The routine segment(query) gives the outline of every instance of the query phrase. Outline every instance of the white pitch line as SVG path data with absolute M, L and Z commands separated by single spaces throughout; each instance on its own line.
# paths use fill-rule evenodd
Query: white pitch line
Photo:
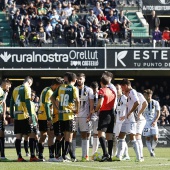
M 72 163 L 74 164 L 71 163 L 71 164 L 67 162 L 62 163 L 58 162 L 53 163 L 55 162 L 44 162 L 47 163 L 54 164 L 58 164 L 58 163 L 63 165 L 61 166 L 70 166 L 75 167 L 88 168 L 95 169 L 106 170 L 106 169 L 110 170 L 110 168 L 114 170 L 124 168 L 140 167 L 141 164 L 142 168 L 145 167 L 155 167 L 160 166 L 158 167 L 166 166 L 170 166 L 170 164 L 163 164 L 149 165 L 143 165 L 142 163 L 138 163 L 140 164 L 129 166 L 131 165 L 127 166 L 118 166 L 115 168 L 113 167 L 114 164 L 111 165 L 113 166 L 108 167 L 109 166 L 105 167 L 94 167 L 90 166 L 82 165 L 75 163 L 76 164 Z

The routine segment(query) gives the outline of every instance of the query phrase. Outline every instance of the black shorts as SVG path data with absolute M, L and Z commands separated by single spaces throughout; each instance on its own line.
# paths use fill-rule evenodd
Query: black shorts
M 38 120 L 39 128 L 40 133 L 42 131 L 43 132 L 47 132 L 49 128 L 48 128 L 47 124 L 47 120 Z M 50 127 L 51 132 L 53 129 L 53 127 Z
M 75 132 L 76 130 L 76 121 L 74 120 L 68 120 L 66 121 L 59 121 L 53 124 L 55 127 L 54 128 L 55 130 L 54 131 L 55 135 L 64 133 L 65 131 L 70 132 Z
M 114 122 L 114 118 L 113 111 L 111 110 L 107 111 L 101 111 L 99 114 L 98 129 L 98 131 L 101 131 L 107 133 L 113 133 Z
M 63 125 L 63 121 L 58 121 L 54 123 L 53 122 L 53 127 L 55 136 L 63 136 L 64 135 L 63 131 L 64 133 Z
M 27 134 L 31 133 L 31 125 L 29 123 L 29 119 L 25 119 L 23 120 L 14 120 L 14 133 L 17 134 L 22 134 L 29 135 Z
M 4 119 L 2 115 L 0 115 L 0 131 L 4 131 L 5 130 L 4 127 Z

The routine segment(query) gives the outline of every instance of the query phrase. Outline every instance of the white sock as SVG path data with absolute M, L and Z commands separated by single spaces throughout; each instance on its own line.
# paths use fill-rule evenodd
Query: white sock
M 114 133 L 113 138 L 113 155 L 112 153 L 113 156 L 117 155 L 117 153 L 118 141 Z
M 151 142 L 147 140 L 146 141 L 146 145 L 150 153 L 152 152 Z
M 135 150 L 137 160 L 140 160 L 141 159 L 139 151 L 139 147 L 137 141 L 132 140 L 134 141 L 132 141 L 134 152 Z
M 157 139 L 157 141 L 153 140 L 152 141 L 152 149 L 154 150 L 157 145 L 158 141 Z
M 124 146 L 125 144 L 124 155 L 125 157 L 129 157 L 128 150 L 128 146 L 125 140 Z
M 73 139 L 72 141 L 72 145 L 73 155 L 75 155 L 76 147 L 76 139 Z
M 93 142 L 92 155 L 96 152 L 97 152 L 99 143 L 99 141 L 98 137 L 93 137 Z
M 137 139 L 138 145 L 139 147 L 140 157 L 143 158 L 143 143 L 141 139 Z
M 86 157 L 89 158 L 89 140 L 90 139 L 86 140 L 87 144 L 86 149 Z
M 87 140 L 82 139 L 82 157 L 85 158 L 86 158 L 87 154 Z M 88 139 L 88 141 L 89 141 L 89 140 Z
M 117 155 L 115 155 L 119 158 L 122 158 L 125 148 L 125 143 L 126 143 L 124 139 L 119 139 L 118 146 L 118 148 Z

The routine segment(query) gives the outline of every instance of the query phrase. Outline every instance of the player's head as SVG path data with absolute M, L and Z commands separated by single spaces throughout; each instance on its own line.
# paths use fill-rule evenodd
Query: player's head
M 83 86 L 85 82 L 85 74 L 83 73 L 78 73 L 77 76 L 77 82 L 78 86 Z
M 31 101 L 34 101 L 36 94 L 37 93 L 33 90 L 31 90 Z
M 108 76 L 104 75 L 100 78 L 101 87 L 102 86 L 104 85 L 105 86 L 109 84 L 109 80 L 110 81 Z
M 12 84 L 10 80 L 6 78 L 2 80 L 1 86 L 4 91 L 9 91 L 9 89 L 10 89 Z
M 109 79 L 109 83 L 107 84 L 111 84 L 110 83 L 113 78 L 113 74 L 111 72 L 107 71 L 106 71 L 101 75 L 103 76 L 107 76 Z
M 98 90 L 99 86 L 97 82 L 95 81 L 93 81 L 90 86 L 93 90 L 93 93 L 96 94 Z
M 63 85 L 63 78 L 59 77 L 55 78 L 52 82 L 51 87 L 54 92 L 62 83 Z
M 146 100 L 148 100 L 152 98 L 153 92 L 151 89 L 145 89 L 143 92 L 143 94 Z
M 131 89 L 131 84 L 130 80 L 126 79 L 128 78 L 123 78 L 123 79 L 120 83 L 122 90 L 122 92 L 126 94 L 129 90 L 130 87 Z
M 33 78 L 29 76 L 27 76 L 24 80 L 24 82 L 22 83 L 29 85 L 27 86 L 31 87 L 33 83 Z
M 122 94 L 122 89 L 120 84 L 116 84 L 115 86 L 117 90 L 117 94 L 120 95 Z
M 77 79 L 77 77 L 75 73 L 70 72 L 66 72 L 64 75 L 64 83 L 67 84 L 72 82 L 75 83 Z

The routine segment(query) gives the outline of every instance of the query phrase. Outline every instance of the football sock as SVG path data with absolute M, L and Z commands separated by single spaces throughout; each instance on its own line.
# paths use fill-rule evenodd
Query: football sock
M 87 152 L 87 140 L 82 139 L 82 157 L 85 158 L 86 158 Z
M 141 159 L 139 151 L 139 147 L 137 141 L 132 140 L 134 141 L 132 141 L 134 152 L 135 150 L 137 160 L 140 160 Z
M 5 157 L 4 148 L 4 137 L 0 137 L 0 147 L 1 157 Z
M 113 140 L 108 140 L 108 152 L 110 157 L 112 157 L 113 147 Z
M 117 149 L 118 141 L 114 133 L 113 135 L 113 156 L 115 156 L 117 152 Z
M 119 139 L 118 144 L 118 148 L 117 155 L 115 155 L 119 158 L 122 158 L 123 155 L 125 150 L 126 144 L 125 140 L 123 139 Z
M 43 155 L 44 145 L 43 147 L 42 143 L 38 143 L 39 153 L 39 159 L 43 159 Z
M 62 155 L 63 157 L 64 160 L 66 158 L 64 157 L 68 154 L 69 150 L 69 142 L 67 141 L 65 141 L 65 149 Z
M 49 150 L 49 158 L 54 158 L 54 145 L 50 145 L 52 146 L 48 146 Z
M 146 145 L 150 153 L 152 152 L 151 142 L 147 140 L 146 141 Z
M 60 157 L 61 155 L 61 151 L 62 143 L 62 139 L 61 141 L 57 140 L 56 140 L 55 144 L 56 142 L 56 147 L 55 156 Z
M 30 148 L 31 158 L 35 157 L 35 139 L 34 138 L 30 138 L 29 140 L 29 144 Z
M 93 142 L 92 155 L 96 152 L 97 152 L 99 144 L 99 140 L 98 137 L 93 137 Z
M 72 142 L 72 148 L 73 154 L 75 157 L 76 145 L 76 139 L 73 139 Z
M 143 158 L 143 143 L 141 139 L 137 139 L 138 145 L 139 147 L 140 157 Z
M 109 155 L 108 154 L 106 147 L 106 142 L 104 137 L 100 137 L 99 139 L 101 147 L 102 147 L 103 152 L 103 156 Z
M 86 158 L 89 158 L 89 140 L 90 139 L 86 140 L 87 144 L 86 149 Z
M 28 147 L 28 141 L 24 140 L 24 148 L 26 153 L 29 153 L 28 149 L 29 145 Z
M 123 145 L 124 149 L 124 156 L 129 157 L 128 149 L 128 145 L 127 145 L 126 141 L 123 143 L 124 147 Z
M 38 147 L 38 140 L 35 140 L 34 143 L 35 149 L 37 154 L 39 152 Z
M 62 155 L 64 153 L 65 147 L 65 141 L 64 136 L 62 140 L 61 139 L 62 149 Z
M 158 141 L 157 139 L 157 141 L 153 140 L 152 141 L 152 149 L 154 150 L 157 145 Z
M 22 158 L 21 151 L 21 139 L 16 139 L 15 143 L 16 153 L 17 151 L 18 158 Z
M 73 147 L 72 142 L 69 142 L 69 151 L 70 157 L 75 159 L 75 155 L 73 153 L 72 145 Z

